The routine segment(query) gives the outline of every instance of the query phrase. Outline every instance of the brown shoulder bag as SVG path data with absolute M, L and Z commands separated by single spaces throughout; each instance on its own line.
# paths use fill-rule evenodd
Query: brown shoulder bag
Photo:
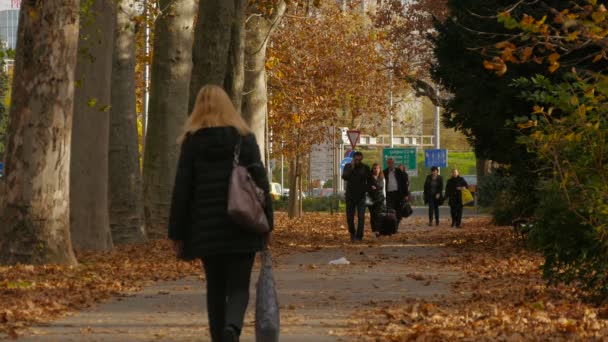
M 228 194 L 228 215 L 232 221 L 241 227 L 244 231 L 261 234 L 264 234 L 270 231 L 269 223 L 264 210 L 264 191 L 257 186 L 247 168 L 239 164 L 239 161 L 242 138 L 239 134 L 239 141 L 235 147 L 232 173 L 230 179 Z

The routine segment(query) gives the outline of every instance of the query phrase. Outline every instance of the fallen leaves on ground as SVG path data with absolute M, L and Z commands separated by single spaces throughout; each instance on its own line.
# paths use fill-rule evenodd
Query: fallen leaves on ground
M 36 323 L 48 321 L 64 313 L 88 307 L 94 303 L 111 297 L 129 293 L 139 289 L 149 281 L 172 280 L 195 274 L 200 274 L 200 264 L 196 262 L 190 263 L 176 261 L 173 251 L 168 241 L 156 240 L 140 245 L 122 246 L 112 252 L 78 253 L 79 265 L 70 267 L 51 265 L 40 266 L 20 265 L 0 268 L 0 333 L 4 333 L 13 338 L 17 336 L 21 328 Z
M 608 335 L 608 307 L 595 307 L 579 300 L 573 287 L 547 287 L 541 277 L 541 256 L 525 249 L 522 242 L 513 237 L 511 228 L 491 226 L 488 219 L 467 218 L 463 229 L 451 229 L 444 223 L 438 227 L 427 227 L 425 218 L 408 218 L 400 228 L 404 233 L 378 239 L 371 237 L 368 229 L 363 243 L 350 244 L 344 214 L 308 213 L 299 219 L 289 220 L 285 213 L 277 213 L 272 249 L 279 262 L 282 257 L 295 253 L 319 250 L 323 248 L 360 249 L 388 244 L 394 246 L 404 245 L 445 247 L 445 254 L 438 257 L 411 257 L 406 263 L 425 269 L 456 271 L 464 276 L 453 284 L 453 294 L 436 301 L 404 297 L 390 302 L 371 302 L 367 309 L 355 312 L 348 328 L 331 327 L 337 336 L 348 336 L 346 340 L 389 341 L 430 340 L 434 341 L 469 340 L 602 340 Z M 82 309 L 107 298 L 131 293 L 151 281 L 176 279 L 201 273 L 199 262 L 186 263 L 176 261 L 168 241 L 151 241 L 142 245 L 120 247 L 114 252 L 78 253 L 79 265 L 74 267 L 46 266 L 26 266 L 0 267 L 0 332 L 14 338 L 25 326 L 50 320 L 68 312 Z M 400 283 L 405 277 L 428 284 L 438 279 L 426 276 L 424 272 L 408 272 L 397 275 Z M 283 308 L 285 312 L 294 312 L 294 306 Z
M 176 260 L 172 248 L 167 240 L 154 240 L 144 244 L 123 246 L 112 252 L 96 252 L 76 253 L 80 265 L 72 267 L 49 265 L 40 266 L 20 265 L 0 268 L 0 338 L 2 333 L 10 337 L 17 337 L 22 328 L 38 323 L 46 322 L 68 312 L 82 309 L 102 300 L 134 292 L 150 281 L 172 280 L 202 273 L 199 262 L 186 263 Z M 273 251 L 278 257 L 296 252 L 314 249 L 325 244 L 339 244 L 346 243 L 347 232 L 334 225 L 344 225 L 343 215 L 311 214 L 295 220 L 288 220 L 287 215 L 283 213 L 277 213 L 276 224 L 277 228 L 273 243 Z
M 292 220 L 288 219 L 287 214 L 283 212 L 277 212 L 275 215 L 275 228 L 273 236 L 272 249 L 274 254 L 280 256 L 297 252 L 303 252 L 321 249 L 327 247 L 345 247 L 347 248 L 351 246 L 349 235 L 344 214 L 312 213 L 307 213 L 303 216 Z M 379 241 L 369 239 L 364 242 L 371 244 L 377 244 Z
M 432 266 L 436 269 L 459 270 L 466 275 L 453 285 L 454 295 L 436 301 L 411 298 L 395 301 L 377 308 L 357 312 L 350 328 L 346 333 L 360 341 L 421 341 L 484 340 L 488 341 L 551 340 L 605 340 L 608 335 L 607 307 L 592 305 L 581 300 L 574 288 L 564 286 L 548 287 L 541 276 L 542 259 L 540 255 L 524 248 L 524 242 L 514 237 L 511 227 L 493 227 L 487 219 L 468 219 L 465 229 L 431 228 L 407 233 L 409 240 L 419 244 L 443 244 L 451 251 L 441 258 L 427 258 L 415 260 L 417 265 Z M 406 276 L 416 279 L 416 274 L 410 274 Z

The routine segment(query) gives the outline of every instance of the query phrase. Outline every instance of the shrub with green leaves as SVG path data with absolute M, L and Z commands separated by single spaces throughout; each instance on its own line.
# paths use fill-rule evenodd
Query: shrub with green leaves
M 484 177 L 483 181 L 480 185 L 480 195 L 479 202 L 481 206 L 487 206 L 489 203 L 494 223 L 498 225 L 511 225 L 514 219 L 532 217 L 537 203 L 536 177 L 529 174 L 513 174 L 499 170 L 490 176 Z
M 2 54 L 0 54 L 0 162 L 2 162 L 4 154 L 5 148 L 5 138 L 8 121 L 8 108 L 6 108 L 5 101 L 8 89 L 9 77 L 4 71 L 4 64 L 2 60 Z
M 517 118 L 518 127 L 526 133 L 518 141 L 537 154 L 539 161 L 547 167 L 546 178 L 540 190 L 540 203 L 536 211 L 537 221 L 532 240 L 535 246 L 542 250 L 546 259 L 544 270 L 546 276 L 553 280 L 567 282 L 580 281 L 590 293 L 608 297 L 608 77 L 598 74 L 587 73 L 581 74 L 570 73 L 565 75 L 563 83 L 555 83 L 542 76 L 517 80 L 516 85 L 524 90 L 523 95 L 528 99 L 537 103 L 531 116 Z

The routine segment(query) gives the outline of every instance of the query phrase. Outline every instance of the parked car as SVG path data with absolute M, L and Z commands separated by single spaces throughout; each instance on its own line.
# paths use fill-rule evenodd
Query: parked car
M 330 197 L 334 195 L 334 189 L 332 188 L 325 188 L 324 190 L 323 188 L 320 196 L 323 197 Z M 337 196 L 342 199 L 344 199 L 344 191 L 342 190 L 340 190 L 337 192 Z
M 314 198 L 321 197 L 321 196 L 323 189 L 321 188 L 313 188 L 309 195 Z
M 465 179 L 465 180 L 469 186 L 472 185 L 477 185 L 477 176 L 475 175 L 461 175 L 461 177 Z
M 272 182 L 270 185 L 270 193 L 273 200 L 277 200 L 281 198 L 282 194 L 283 193 L 281 184 Z
M 289 199 L 290 189 L 287 188 L 283 190 L 283 197 L 287 199 L 288 197 Z M 304 192 L 300 191 L 300 195 L 302 199 L 308 198 Z

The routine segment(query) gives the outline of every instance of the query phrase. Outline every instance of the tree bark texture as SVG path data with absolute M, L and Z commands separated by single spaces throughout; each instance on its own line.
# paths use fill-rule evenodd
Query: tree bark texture
M 299 200 L 300 194 L 300 180 L 301 163 L 300 158 L 301 157 L 297 156 L 290 161 L 289 172 L 289 184 L 290 190 L 288 200 L 288 216 L 291 220 L 291 218 L 296 218 L 301 216 L 301 208 Z
M 74 113 L 72 135 L 70 177 L 70 225 L 72 242 L 74 249 L 91 250 L 111 250 L 113 245 L 109 222 L 108 203 L 108 156 L 111 76 L 112 70 L 112 56 L 114 37 L 114 25 L 115 17 L 113 0 L 96 0 L 90 4 L 88 13 L 81 13 L 78 54 L 76 70 L 76 84 L 74 100 Z
M 242 116 L 251 128 L 256 137 L 257 142 L 260 148 L 263 162 L 265 161 L 266 153 L 266 147 L 265 130 L 267 115 L 267 105 L 268 99 L 267 95 L 266 72 L 266 58 L 267 44 L 273 32 L 277 27 L 286 9 L 286 5 L 284 1 L 280 1 L 277 5 L 270 17 L 263 16 L 257 9 L 257 6 L 251 4 L 248 12 L 249 18 L 246 24 L 245 57 L 245 81 L 243 90 L 242 109 Z
M 115 39 L 114 43 L 112 76 L 109 155 L 109 193 L 110 223 L 114 244 L 135 243 L 142 242 L 146 239 L 143 218 L 143 198 L 141 190 L 141 172 L 139 159 L 135 83 L 135 29 L 134 24 L 131 20 L 135 15 L 135 0 L 120 0 L 116 6 Z
M 152 67 L 151 90 L 143 174 L 144 208 L 147 232 L 150 238 L 165 237 L 173 186 L 179 153 L 179 147 L 177 140 L 188 114 L 189 89 L 192 64 L 192 53 L 194 16 L 196 12 L 196 0 L 161 0 L 159 6 L 168 9 L 156 20 Z
M 18 38 L 9 124 L 8 146 L 5 157 L 4 180 L 6 189 L 0 224 L 0 264 L 75 264 L 76 260 L 72 251 L 69 226 L 69 184 L 70 148 L 74 87 L 74 73 L 76 65 L 79 19 L 79 0 L 22 1 L 19 21 Z
M 244 51 L 245 31 L 244 22 L 245 0 L 200 0 L 193 50 L 193 66 L 190 87 L 189 113 L 192 109 L 198 92 L 203 85 L 212 84 L 221 86 L 225 89 L 237 109 L 241 109 L 241 103 L 244 79 Z

